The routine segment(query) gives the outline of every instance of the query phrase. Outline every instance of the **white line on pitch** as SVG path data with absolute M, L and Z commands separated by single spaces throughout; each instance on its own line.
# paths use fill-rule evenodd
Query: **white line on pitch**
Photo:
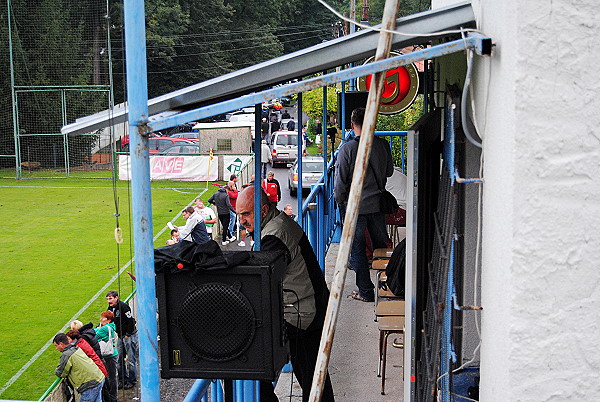
M 104 293 L 104 292 L 132 263 L 133 259 L 131 259 L 92 297 L 61 329 L 62 330 L 68 327 L 72 321 L 76 320 L 80 315 L 84 313 L 91 304 Z M 22 366 L 13 377 L 0 388 L 0 395 L 14 383 L 46 350 L 49 346 L 53 344 L 53 336 L 33 355 L 31 359 Z M 156 241 L 169 227 L 165 225 L 154 237 L 152 241 Z M 181 212 L 179 212 L 171 221 L 175 220 L 180 216 Z M 187 204 L 190 206 L 194 203 L 194 199 Z M 199 195 L 199 196 L 208 190 L 204 189 Z

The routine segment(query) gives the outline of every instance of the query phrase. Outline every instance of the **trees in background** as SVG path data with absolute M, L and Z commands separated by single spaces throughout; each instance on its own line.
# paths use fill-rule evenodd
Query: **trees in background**
M 339 20 L 316 0 L 288 0 L 284 2 L 248 2 L 243 0 L 145 0 L 149 97 L 154 97 L 288 53 L 314 45 L 333 37 L 334 24 Z M 115 104 L 123 102 L 126 98 L 122 0 L 109 0 L 108 4 L 94 0 L 10 0 L 13 40 L 12 44 L 16 86 L 52 86 L 109 85 L 112 77 Z M 19 129 L 21 134 L 38 133 L 59 133 L 64 119 L 68 121 L 108 108 L 108 97 L 104 94 L 83 93 L 67 95 L 65 109 L 59 95 L 49 92 L 45 94 L 19 94 Z M 0 51 L 0 155 L 14 155 L 13 126 L 9 55 L 7 2 L 0 3 L 0 32 L 2 44 Z M 408 0 L 402 2 L 401 12 L 413 12 L 428 7 L 429 0 Z M 384 0 L 371 0 L 371 15 L 374 23 L 383 8 Z M 340 0 L 330 0 L 329 4 L 346 13 L 349 6 Z M 108 64 L 109 49 L 112 56 L 112 66 Z M 0 166 L 9 160 L 0 158 Z M 30 146 L 36 146 L 32 139 Z

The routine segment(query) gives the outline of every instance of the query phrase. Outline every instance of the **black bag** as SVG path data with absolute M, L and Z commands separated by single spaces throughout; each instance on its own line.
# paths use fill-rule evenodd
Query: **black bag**
M 397 212 L 399 208 L 399 206 L 395 197 L 395 196 L 385 189 L 385 186 L 381 183 L 376 174 L 375 170 L 372 166 L 374 176 L 380 193 L 380 212 L 386 214 L 393 214 Z M 371 162 L 369 159 L 369 164 Z
M 404 297 L 405 293 L 405 275 L 406 253 L 406 240 L 404 239 L 396 246 L 386 268 L 386 286 L 395 296 Z
M 396 199 L 389 191 L 385 190 L 381 192 L 380 203 L 380 212 L 387 214 L 393 214 L 397 212 L 399 208 L 399 206 Z

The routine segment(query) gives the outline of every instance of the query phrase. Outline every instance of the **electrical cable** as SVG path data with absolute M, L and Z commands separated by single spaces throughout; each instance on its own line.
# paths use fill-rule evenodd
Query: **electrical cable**
M 337 11 L 323 0 L 318 0 L 319 4 L 320 3 L 329 10 L 335 15 L 345 21 L 355 25 L 364 29 L 380 32 L 382 32 L 410 37 L 436 37 L 444 35 L 461 33 L 468 32 L 482 32 L 476 29 L 467 28 L 463 28 L 456 30 L 452 30 L 440 31 L 433 33 L 408 33 L 394 30 L 390 30 L 382 28 L 378 28 L 357 22 L 343 15 Z
M 473 52 L 467 47 L 467 71 L 463 88 L 461 99 L 461 121 L 466 138 L 475 146 L 482 149 L 482 143 L 474 139 L 470 131 L 467 120 L 467 97 L 469 90 L 471 79 L 473 60 Z M 466 39 L 463 32 L 462 34 L 463 40 L 467 40 Z M 477 127 L 474 128 L 477 130 Z

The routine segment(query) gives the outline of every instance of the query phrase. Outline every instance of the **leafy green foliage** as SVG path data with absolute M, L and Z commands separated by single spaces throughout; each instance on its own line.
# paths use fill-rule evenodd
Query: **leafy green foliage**
M 377 119 L 376 128 L 377 131 L 406 131 L 422 116 L 423 110 L 423 95 L 418 95 L 413 104 L 402 112 L 394 115 L 385 115 L 379 114 Z M 406 147 L 406 141 L 403 141 L 395 139 L 392 146 L 392 156 L 395 166 L 400 166 L 405 167 L 406 160 L 406 156 L 403 159 L 402 154 L 406 155 L 407 148 Z
M 302 108 L 304 112 L 311 119 L 319 121 L 322 119 L 323 111 L 323 88 L 318 88 L 302 93 Z M 327 86 L 327 110 L 328 116 L 335 116 L 337 112 L 337 91 L 335 86 Z

